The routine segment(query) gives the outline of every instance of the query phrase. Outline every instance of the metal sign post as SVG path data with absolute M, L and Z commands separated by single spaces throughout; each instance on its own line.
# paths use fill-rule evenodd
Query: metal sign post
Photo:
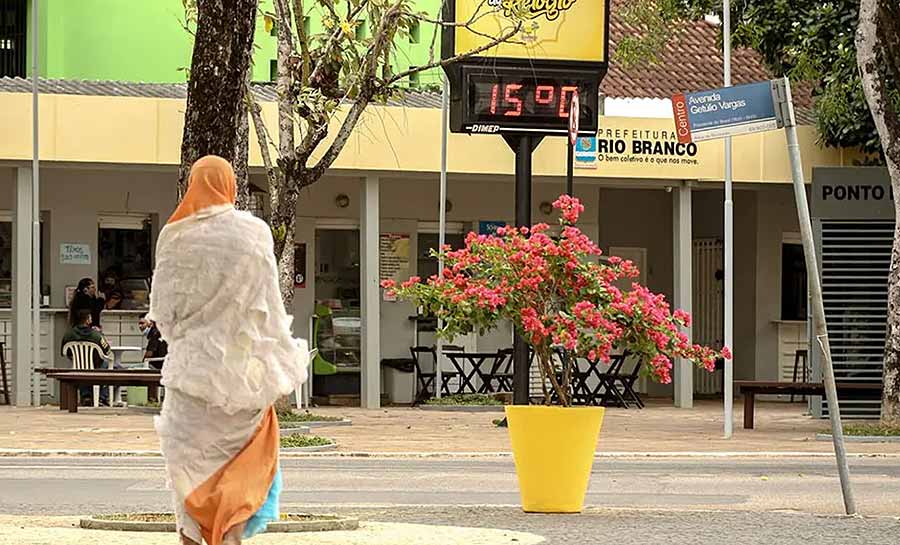
M 574 192 L 573 187 L 574 179 L 574 148 L 578 137 L 580 112 L 579 94 L 576 92 L 572 94 L 569 110 L 568 129 L 569 127 L 567 153 L 567 171 L 566 194 L 572 196 Z
M 789 78 L 774 81 L 774 94 L 783 119 L 792 174 L 793 184 L 807 270 L 808 285 L 811 298 L 815 337 L 823 355 L 824 382 L 834 447 L 838 468 L 846 514 L 851 515 L 858 514 L 851 487 L 848 462 L 847 460 L 830 346 L 828 336 L 822 289 L 814 243 L 798 140 Z
M 722 138 L 735 135 L 785 128 L 799 223 L 801 233 L 812 305 L 815 337 L 824 357 L 824 386 L 829 409 L 834 447 L 846 513 L 855 515 L 857 511 L 851 488 L 831 354 L 828 338 L 822 291 L 807 199 L 789 80 L 782 79 L 687 94 L 673 96 L 673 111 L 679 140 L 685 142 Z M 726 413 L 726 423 L 732 415 Z M 726 407 L 732 401 L 726 399 Z

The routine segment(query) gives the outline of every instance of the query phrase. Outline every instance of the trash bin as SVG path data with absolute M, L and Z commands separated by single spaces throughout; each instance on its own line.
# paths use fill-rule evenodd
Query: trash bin
M 126 402 L 130 405 L 146 405 L 148 401 L 148 387 L 136 387 L 130 386 L 126 388 L 125 396 L 126 394 Z
M 413 360 L 406 358 L 395 358 L 381 360 L 382 368 L 382 374 L 384 387 L 383 392 L 388 395 L 391 402 L 395 404 L 413 404 L 415 396 L 415 383 L 414 364 Z

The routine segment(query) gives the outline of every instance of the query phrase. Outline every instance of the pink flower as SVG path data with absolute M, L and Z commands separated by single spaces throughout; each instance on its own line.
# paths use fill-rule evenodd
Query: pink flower
M 732 352 L 729 347 L 726 346 L 721 349 L 721 354 L 723 358 L 729 360 L 733 359 L 733 355 Z
M 563 220 L 567 223 L 572 224 L 577 222 L 581 213 L 585 210 L 579 199 L 568 195 L 562 195 L 553 203 L 553 207 L 561 211 Z
M 417 276 L 413 276 L 408 279 L 409 280 L 402 282 L 401 287 L 405 289 L 408 288 L 412 287 L 412 286 L 421 282 L 421 278 Z
M 690 327 L 692 320 L 691 316 L 686 312 L 680 309 L 674 311 L 673 316 L 676 321 L 680 323 L 686 327 Z
M 392 279 L 386 279 L 381 282 L 381 287 L 385 289 L 394 289 L 396 286 L 396 281 Z

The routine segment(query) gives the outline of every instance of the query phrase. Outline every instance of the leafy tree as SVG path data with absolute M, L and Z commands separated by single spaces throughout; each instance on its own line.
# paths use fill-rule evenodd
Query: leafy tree
M 812 87 L 817 128 L 824 142 L 831 146 L 857 147 L 874 155 L 873 162 L 886 163 L 891 175 L 894 194 L 900 194 L 900 98 L 897 84 L 900 80 L 900 5 L 893 0 L 732 0 L 731 17 L 734 22 L 733 45 L 749 47 L 758 52 L 776 77 L 785 75 Z M 618 59 L 627 64 L 655 61 L 656 52 L 684 29 L 677 23 L 699 19 L 709 13 L 722 14 L 722 1 L 704 0 L 637 0 L 625 8 L 625 19 L 643 30 L 639 35 L 624 37 L 619 44 Z M 885 355 L 882 421 L 890 425 L 900 425 L 900 266 L 900 234 L 899 230 L 895 235 L 889 281 L 888 331 Z

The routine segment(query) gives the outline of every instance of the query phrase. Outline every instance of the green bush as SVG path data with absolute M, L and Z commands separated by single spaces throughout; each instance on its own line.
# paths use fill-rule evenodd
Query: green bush
M 425 402 L 426 405 L 445 406 L 501 406 L 504 404 L 499 400 L 486 394 L 454 394 L 456 395 L 445 396 L 439 399 L 435 398 L 430 399 Z
M 900 428 L 892 427 L 886 427 L 879 424 L 849 424 L 844 426 L 843 431 L 846 436 L 877 436 L 881 437 L 892 436 L 900 436 Z M 823 433 L 831 434 L 831 430 L 829 429 Z
M 284 411 L 278 411 L 277 415 L 280 422 L 285 423 L 323 422 L 338 422 L 344 419 L 341 417 L 329 416 L 316 414 L 306 411 L 299 413 L 288 410 Z
M 283 448 L 293 448 L 312 447 L 332 445 L 333 441 L 327 438 L 311 435 L 292 435 L 280 437 L 280 446 Z

